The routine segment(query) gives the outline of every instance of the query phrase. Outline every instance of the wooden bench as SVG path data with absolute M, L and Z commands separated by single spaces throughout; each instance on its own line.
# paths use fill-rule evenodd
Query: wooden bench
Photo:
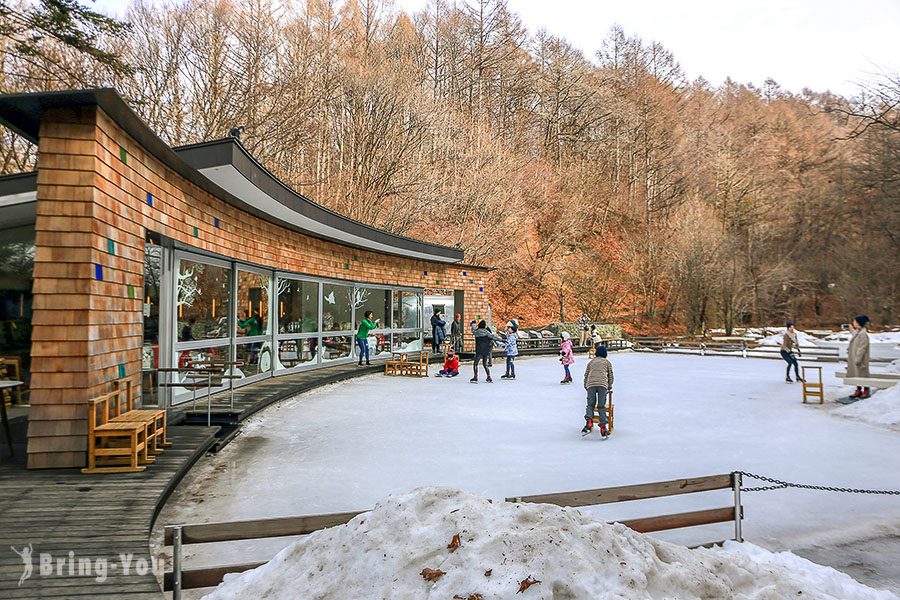
M 608 422 L 609 432 L 613 432 L 614 422 L 614 415 L 613 394 L 611 390 L 608 394 L 608 401 L 605 408 Z M 599 410 L 597 406 L 594 407 L 594 416 L 593 420 L 595 425 L 599 425 L 600 421 L 599 414 Z
M 835 373 L 836 377 L 843 379 L 845 385 L 860 387 L 872 387 L 880 389 L 888 389 L 900 382 L 900 374 L 882 373 L 874 374 L 870 373 L 867 377 L 847 377 L 847 372 L 844 371 Z
M 88 466 L 82 469 L 82 473 L 118 473 L 143 471 L 146 467 L 139 463 L 151 463 L 154 459 L 148 453 L 148 431 L 151 423 L 147 420 L 141 421 L 110 422 L 110 401 L 118 405 L 121 390 L 117 389 L 111 392 L 88 400 Z M 120 464 L 123 458 L 128 465 Z
M 108 422 L 146 422 L 148 426 L 148 436 L 149 452 L 156 454 L 162 453 L 163 449 L 172 445 L 167 438 L 167 419 L 165 409 L 158 408 L 146 409 L 133 409 L 133 388 L 132 381 L 125 381 L 125 398 L 124 407 L 117 399 L 113 411 L 114 415 Z M 120 383 L 116 382 L 116 390 L 121 391 Z

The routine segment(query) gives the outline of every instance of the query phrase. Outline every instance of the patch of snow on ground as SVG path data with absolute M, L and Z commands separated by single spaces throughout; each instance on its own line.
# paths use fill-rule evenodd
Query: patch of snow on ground
M 389 497 L 345 525 L 320 531 L 287 547 L 267 564 L 246 573 L 231 576 L 206 598 L 216 600 L 253 598 L 390 599 L 453 598 L 513 599 L 519 597 L 534 599 L 611 597 L 625 599 L 664 598 L 727 598 L 770 599 L 794 597 L 843 600 L 887 600 L 897 598 L 891 592 L 874 590 L 833 569 L 815 564 L 788 552 L 772 553 L 754 545 L 730 543 L 722 550 L 692 550 L 645 536 L 618 524 L 608 524 L 576 510 L 541 504 L 492 503 L 475 495 L 450 488 L 428 487 Z M 424 579 L 425 568 L 440 572 L 432 582 Z M 460 542 L 456 549 L 451 542 L 457 534 Z M 523 589 L 523 581 L 537 580 Z
M 877 391 L 872 397 L 835 409 L 833 413 L 845 417 L 852 418 L 879 425 L 885 425 L 895 427 L 900 427 L 900 383 L 890 388 Z

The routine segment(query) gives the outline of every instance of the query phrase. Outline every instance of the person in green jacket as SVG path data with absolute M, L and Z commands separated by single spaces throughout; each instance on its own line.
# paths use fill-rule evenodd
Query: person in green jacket
M 364 317 L 359 326 L 356 336 L 356 340 L 359 350 L 359 366 L 363 365 L 363 357 L 365 356 L 366 365 L 370 365 L 370 359 L 368 337 L 370 332 L 378 327 L 380 319 L 371 320 L 374 314 L 371 310 L 365 312 Z

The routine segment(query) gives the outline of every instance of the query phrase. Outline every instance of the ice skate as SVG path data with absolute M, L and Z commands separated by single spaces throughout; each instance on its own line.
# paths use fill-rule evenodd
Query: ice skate
M 489 376 L 486 378 L 486 382 L 489 383 L 493 383 L 493 380 L 491 376 Z
M 607 423 L 603 423 L 599 425 L 601 438 L 605 440 L 609 438 L 610 434 Z
M 591 419 L 585 418 L 586 423 L 582 430 L 582 435 L 585 436 L 589 434 L 592 431 L 593 427 L 593 420 Z
M 787 376 L 785 380 L 787 384 L 788 383 L 793 383 L 793 380 L 789 377 L 791 376 Z
M 476 384 L 478 383 L 478 379 L 477 376 L 470 379 L 470 383 L 474 383 Z

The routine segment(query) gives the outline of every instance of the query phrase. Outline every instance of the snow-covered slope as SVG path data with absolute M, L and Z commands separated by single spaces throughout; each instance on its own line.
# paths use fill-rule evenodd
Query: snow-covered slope
M 760 345 L 771 346 L 779 346 L 781 345 L 786 328 L 782 327 L 777 328 L 772 328 L 770 329 L 778 332 L 759 339 L 757 343 Z M 818 347 L 817 340 L 813 337 L 800 330 L 796 330 L 799 344 L 801 348 L 811 348 Z
M 871 589 L 832 569 L 812 563 L 787 552 L 775 554 L 748 544 L 730 544 L 720 550 L 691 550 L 634 532 L 621 525 L 600 522 L 574 509 L 564 509 L 549 505 L 496 503 L 450 488 L 427 487 L 389 497 L 343 526 L 323 530 L 292 544 L 259 569 L 230 577 L 206 598 L 213 600 L 253 598 L 343 600 L 454 598 L 470 599 L 711 598 L 777 599 L 788 598 L 895 600 L 893 593 Z
M 900 427 L 900 383 L 890 388 L 877 391 L 872 397 L 835 409 L 834 413 L 841 416 L 857 419 L 875 424 Z

